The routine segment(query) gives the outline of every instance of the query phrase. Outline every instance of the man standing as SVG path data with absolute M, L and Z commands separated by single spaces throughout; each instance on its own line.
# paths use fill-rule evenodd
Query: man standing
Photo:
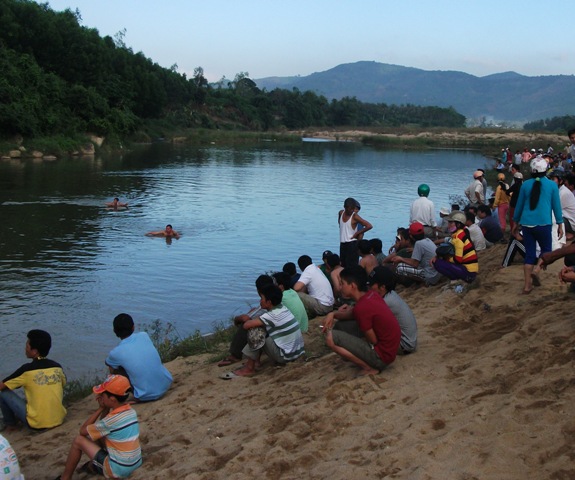
M 474 181 L 465 189 L 465 194 L 469 200 L 470 204 L 474 206 L 477 206 L 485 203 L 485 193 L 482 181 L 483 177 L 483 172 L 479 170 L 476 170 L 473 175 Z
M 146 332 L 134 333 L 134 322 L 130 315 L 122 313 L 115 317 L 113 322 L 114 332 L 121 340 L 120 344 L 110 352 L 106 360 L 106 364 L 110 369 L 110 373 L 124 374 L 128 377 L 133 388 L 135 400 L 143 402 L 157 400 L 163 396 L 172 383 L 172 375 L 163 365 L 159 355 L 151 340 Z
M 372 228 L 371 224 L 365 220 L 355 211 L 359 204 L 354 198 L 349 197 L 344 202 L 344 209 L 339 211 L 338 216 L 338 221 L 340 233 L 340 259 L 343 267 L 353 266 L 358 264 L 359 258 L 358 250 L 357 246 L 358 236 L 362 235 Z M 364 227 L 361 231 L 356 230 L 358 223 Z
M 421 223 L 424 227 L 425 237 L 434 239 L 436 236 L 437 225 L 436 221 L 434 205 L 432 201 L 427 198 L 430 192 L 430 187 L 426 184 L 420 184 L 417 191 L 418 192 L 419 198 L 412 202 L 410 213 L 410 224 L 417 222 Z

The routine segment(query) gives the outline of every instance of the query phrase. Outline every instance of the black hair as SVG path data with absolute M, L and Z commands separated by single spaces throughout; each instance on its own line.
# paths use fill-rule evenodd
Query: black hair
M 367 291 L 367 275 L 366 270 L 362 267 L 358 265 L 356 267 L 355 265 L 350 267 L 344 268 L 340 273 L 340 278 L 344 281 L 349 284 L 353 283 L 357 286 L 358 290 L 363 292 Z
M 171 224 L 167 224 L 166 227 L 166 228 L 170 227 L 168 228 L 173 228 Z
M 573 129 L 569 129 L 567 132 L 567 134 L 570 138 L 571 135 L 575 134 L 575 128 L 571 128 Z
M 313 263 L 311 258 L 307 255 L 303 255 L 299 257 L 298 261 L 298 265 L 301 271 L 303 272 L 303 270 Z
M 282 300 L 282 292 L 278 286 L 273 284 L 269 284 L 264 286 L 258 293 L 267 300 L 271 302 L 274 307 L 280 304 Z
M 288 273 L 282 272 L 277 272 L 272 275 L 272 276 L 276 281 L 277 285 L 283 287 L 285 291 L 290 289 L 292 284 L 291 277 Z
M 571 173 L 567 173 L 569 174 L 565 175 L 564 180 L 565 183 L 569 183 L 569 185 L 575 186 L 575 174 Z
M 272 277 L 268 275 L 261 275 L 256 279 L 255 284 L 256 288 L 258 292 L 259 293 L 266 286 L 274 283 L 274 281 Z
M 396 277 L 393 271 L 389 268 L 385 266 L 377 266 L 372 270 L 372 274 L 370 276 L 370 284 L 375 284 L 386 287 L 387 292 L 390 292 L 394 290 L 396 286 Z
M 470 221 L 473 225 L 475 222 L 475 215 L 472 213 L 468 211 L 466 213 L 466 217 L 467 221 Z
M 129 337 L 133 333 L 134 323 L 132 318 L 129 314 L 121 313 L 114 318 L 113 322 L 113 326 L 114 332 L 116 336 L 122 339 Z
M 371 249 L 373 254 L 377 254 L 382 253 L 382 249 L 383 247 L 382 242 L 379 238 L 375 238 L 370 240 Z
M 297 273 L 296 266 L 293 262 L 286 262 L 282 268 L 282 270 L 283 272 L 288 274 L 291 276 L 295 275 Z
M 349 197 L 345 199 L 344 204 L 344 208 L 350 207 L 354 207 L 354 208 L 358 206 L 358 201 L 351 197 Z
M 454 211 L 459 211 L 460 209 L 460 205 L 458 204 L 452 204 L 451 206 L 451 210 Z
M 116 197 L 112 200 L 117 201 L 119 201 L 119 199 L 120 198 Z
M 29 343 L 31 349 L 37 350 L 40 356 L 45 357 L 48 355 L 51 348 L 51 337 L 49 333 L 43 330 L 33 329 L 28 332 L 27 336 Z
M 335 268 L 336 266 L 340 265 L 341 261 L 339 255 L 335 254 L 334 254 L 327 256 L 326 261 L 327 265 L 331 268 Z
M 411 234 L 411 237 L 416 241 L 417 241 L 421 240 L 425 238 L 425 233 L 421 233 L 417 234 Z
M 132 390 L 131 387 L 125 395 L 119 395 L 106 391 L 102 392 L 105 393 L 107 396 L 116 398 L 119 403 L 123 403 L 127 401 L 129 397 L 129 392 Z
M 532 176 L 535 180 L 534 184 L 532 188 L 529 201 L 529 205 L 531 210 L 535 210 L 538 204 L 541 192 L 541 178 L 546 176 L 546 172 L 532 172 Z
M 479 205 L 477 208 L 478 212 L 480 212 L 486 215 L 487 216 L 491 216 L 492 214 L 491 209 L 486 205 Z
M 371 251 L 371 245 L 369 240 L 363 239 L 358 242 L 357 246 L 358 250 L 361 254 L 369 254 Z
M 410 236 L 409 235 L 409 230 L 406 228 L 401 227 L 397 229 L 397 235 L 401 237 L 401 238 L 405 240 L 409 240 Z

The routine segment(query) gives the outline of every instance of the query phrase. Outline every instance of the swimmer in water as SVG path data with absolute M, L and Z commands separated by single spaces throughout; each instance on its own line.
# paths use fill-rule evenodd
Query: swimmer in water
M 173 230 L 172 225 L 168 224 L 167 226 L 166 224 L 165 230 L 159 231 L 152 231 L 145 234 L 147 236 L 153 236 L 169 238 L 176 238 L 176 239 L 180 238 L 180 234 L 177 231 Z
M 112 202 L 108 202 L 107 201 L 106 206 L 115 210 L 116 210 L 119 208 L 126 208 L 128 207 L 128 203 L 124 203 L 119 201 L 119 198 L 115 197 Z

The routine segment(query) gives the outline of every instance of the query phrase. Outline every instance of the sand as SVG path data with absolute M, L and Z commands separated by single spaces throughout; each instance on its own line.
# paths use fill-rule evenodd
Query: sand
M 131 479 L 345 479 L 349 478 L 440 479 L 575 479 L 575 394 L 573 374 L 575 321 L 572 313 L 575 296 L 557 279 L 559 261 L 542 274 L 543 285 L 527 296 L 522 295 L 522 264 L 499 269 L 505 246 L 499 245 L 480 254 L 479 283 L 459 294 L 449 284 L 398 290 L 417 316 L 419 328 L 419 350 L 414 354 L 398 358 L 391 367 L 377 376 L 355 379 L 356 368 L 325 350 L 319 327 L 322 319 L 313 319 L 305 338 L 312 358 L 279 369 L 266 363 L 255 377 L 223 381 L 217 376 L 226 370 L 216 366 L 211 356 L 180 358 L 167 365 L 174 376 L 174 385 L 162 401 L 135 406 L 140 418 L 144 463 Z M 18 455 L 27 480 L 52 479 L 61 472 L 71 441 L 83 421 L 96 406 L 93 397 L 72 405 L 65 424 L 53 430 L 33 435 L 18 432 L 5 434 Z M 75 478 L 89 478 L 78 473 Z

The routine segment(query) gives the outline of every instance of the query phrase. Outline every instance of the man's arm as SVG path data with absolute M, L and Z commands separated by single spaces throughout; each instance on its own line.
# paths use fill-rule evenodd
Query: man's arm
M 88 436 L 88 431 L 87 429 L 88 425 L 94 424 L 106 409 L 101 405 L 101 401 L 99 396 L 98 398 L 98 402 L 100 405 L 100 407 L 86 419 L 86 420 L 80 428 L 80 435 L 87 436 Z
M 306 286 L 303 282 L 299 281 L 293 286 L 293 290 L 294 290 L 297 292 L 304 292 L 306 288 Z
M 0 391 L 6 390 L 9 388 L 2 382 L 0 382 Z
M 405 263 L 416 268 L 419 268 L 420 260 L 417 260 L 413 258 L 406 258 L 396 255 L 391 258 L 391 262 L 397 265 L 397 264 L 401 263 Z
M 352 238 L 357 238 L 357 236 L 365 233 L 373 228 L 372 224 L 367 221 L 361 217 L 356 212 L 352 218 L 352 228 L 356 229 L 358 223 L 365 227 L 359 232 L 357 230 L 352 236 Z
M 243 323 L 243 328 L 246 330 L 257 327 L 264 327 L 264 322 L 263 324 L 262 320 L 258 317 L 255 318 L 250 320 Z
M 366 339 L 371 345 L 375 345 L 378 341 L 377 337 L 373 329 L 366 330 L 368 331 L 363 332 Z

